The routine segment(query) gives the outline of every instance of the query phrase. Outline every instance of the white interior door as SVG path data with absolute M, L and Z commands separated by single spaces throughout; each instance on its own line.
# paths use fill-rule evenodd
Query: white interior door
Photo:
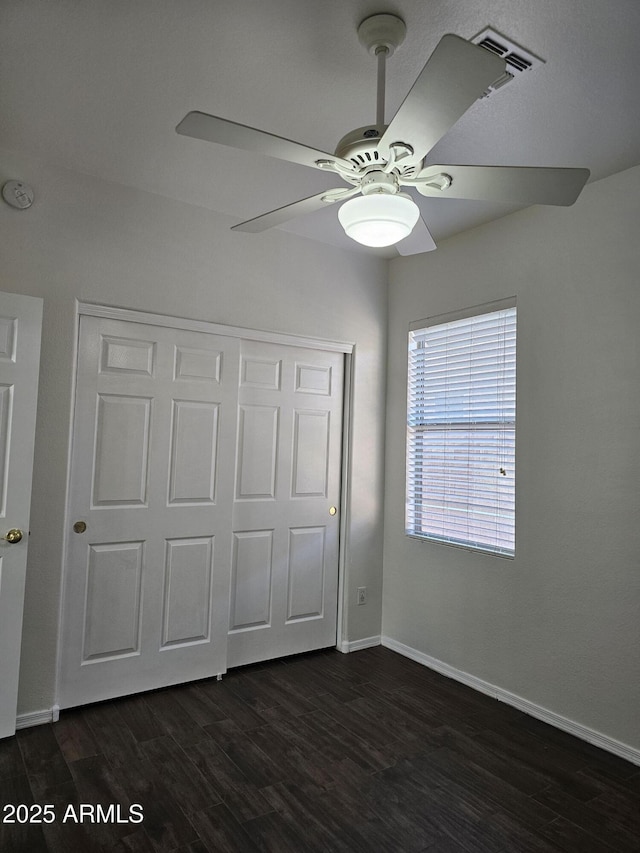
M 80 328 L 69 502 L 59 701 L 62 708 L 223 673 L 229 667 L 336 644 L 343 377 L 343 354 L 223 335 L 82 315 Z
M 235 486 L 233 505 L 233 542 L 228 667 L 336 645 L 339 538 L 339 513 L 343 392 L 343 355 L 339 353 L 242 340 L 241 355 Z
M 60 680 L 60 706 L 65 707 L 218 674 L 226 670 L 231 525 L 233 461 L 238 382 L 238 340 L 209 334 L 85 316 L 81 317 L 67 537 L 67 558 Z
M 0 526 L 0 589 L 0 738 L 12 735 L 15 731 L 22 624 L 30 507 L 42 316 L 42 299 L 20 295 L 0 293 Z

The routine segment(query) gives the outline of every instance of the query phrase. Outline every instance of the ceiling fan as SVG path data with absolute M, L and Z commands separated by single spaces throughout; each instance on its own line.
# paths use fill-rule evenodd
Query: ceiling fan
M 328 190 L 235 225 L 232 230 L 259 232 L 339 201 L 338 218 L 347 235 L 365 246 L 395 246 L 402 256 L 434 250 L 436 245 L 410 193 L 401 191 L 405 187 L 429 197 L 488 200 L 516 204 L 573 205 L 590 175 L 589 169 L 497 166 L 439 165 L 422 166 L 425 157 L 438 141 L 505 70 L 505 61 L 494 53 L 453 34 L 443 36 L 390 123 L 384 124 L 386 60 L 403 41 L 407 27 L 396 15 L 380 14 L 366 18 L 357 29 L 360 42 L 378 59 L 376 124 L 350 131 L 340 141 L 333 155 L 275 135 L 198 111 L 189 112 L 175 129 L 180 134 L 336 173 L 348 186 Z

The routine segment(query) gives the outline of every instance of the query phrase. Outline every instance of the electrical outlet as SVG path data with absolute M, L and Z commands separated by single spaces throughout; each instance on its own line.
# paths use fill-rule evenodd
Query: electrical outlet
M 357 590 L 357 605 L 363 605 L 367 603 L 367 587 L 358 587 Z

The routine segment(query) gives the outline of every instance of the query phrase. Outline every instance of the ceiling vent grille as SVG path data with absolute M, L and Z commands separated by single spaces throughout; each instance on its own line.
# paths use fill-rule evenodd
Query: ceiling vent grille
M 470 41 L 502 57 L 506 63 L 506 72 L 489 86 L 482 97 L 487 97 L 497 90 L 513 80 L 523 72 L 531 70 L 536 67 L 542 65 L 544 61 L 516 43 L 491 28 L 487 28 L 474 37 Z

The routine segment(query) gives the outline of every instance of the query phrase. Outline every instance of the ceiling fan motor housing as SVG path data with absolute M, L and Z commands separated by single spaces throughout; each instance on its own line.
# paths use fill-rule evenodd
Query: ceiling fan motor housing
M 378 151 L 378 144 L 386 129 L 387 125 L 368 125 L 351 131 L 340 140 L 334 152 L 336 156 L 350 161 L 359 169 L 375 166 L 384 166 L 387 161 Z M 414 166 L 403 166 L 399 162 L 396 167 L 398 174 L 404 177 L 412 177 L 420 171 L 421 162 Z

